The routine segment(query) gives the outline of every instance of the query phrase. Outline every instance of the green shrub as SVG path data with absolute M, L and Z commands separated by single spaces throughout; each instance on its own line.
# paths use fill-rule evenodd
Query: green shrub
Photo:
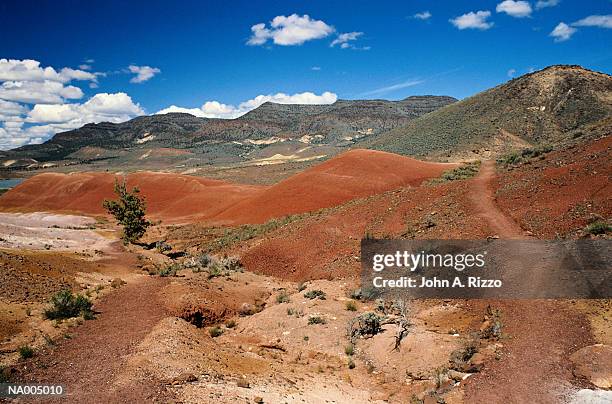
M 519 152 L 513 152 L 501 157 L 502 158 L 497 159 L 497 162 L 503 165 L 511 165 L 518 164 L 533 158 L 539 157 L 553 150 L 552 146 L 548 145 L 539 145 L 533 148 L 526 148 Z
M 372 312 L 364 313 L 356 317 L 349 322 L 348 329 L 348 335 L 351 342 L 355 341 L 358 337 L 373 336 L 382 331 L 382 323 L 384 318 Z
M 93 314 L 92 308 L 93 304 L 87 297 L 73 294 L 70 290 L 63 290 L 54 295 L 51 299 L 51 308 L 45 310 L 44 315 L 47 319 L 63 319 L 75 317 L 80 315 L 87 316 L 92 316 Z
M 440 178 L 433 179 L 428 182 L 434 184 L 467 179 L 474 177 L 478 173 L 481 164 L 480 160 L 475 162 L 470 162 L 463 165 L 454 169 L 446 171 L 442 174 Z
M 311 325 L 322 324 L 326 324 L 326 323 L 325 319 L 319 316 L 310 316 L 308 320 L 308 324 Z
M 612 232 L 612 226 L 611 226 L 606 222 L 602 220 L 600 220 L 592 223 L 587 226 L 586 231 L 588 234 L 597 235 L 606 234 Z
M 311 299 L 316 299 L 325 300 L 326 298 L 326 293 L 320 290 L 312 290 L 307 292 L 304 295 L 304 297 L 313 300 Z
M 352 344 L 345 346 L 345 354 L 348 356 L 353 356 L 354 354 L 354 345 Z
M 232 329 L 230 328 L 235 328 L 237 324 L 235 320 L 231 319 L 233 320 L 229 320 L 226 324 L 226 327 Z
M 177 272 L 181 269 L 179 264 L 174 263 L 172 264 L 167 266 L 163 268 L 159 271 L 159 276 L 164 277 L 176 276 Z
M 352 301 L 347 301 L 345 307 L 347 311 L 355 311 L 357 310 L 357 306 L 355 302 L 351 300 Z
M 277 295 L 276 299 L 277 303 L 281 304 L 282 303 L 288 303 L 290 302 L 290 298 L 288 294 L 284 291 L 282 291 Z
M 379 289 L 372 287 L 365 288 L 359 288 L 351 292 L 349 295 L 350 298 L 355 300 L 362 301 L 370 301 L 376 299 L 381 293 Z
M 215 338 L 223 334 L 224 330 L 217 326 L 216 326 L 209 329 L 209 333 L 211 337 Z
M 22 359 L 26 359 L 30 358 L 34 356 L 34 350 L 29 346 L 26 345 L 24 346 L 19 347 L 19 352 L 20 356 Z
M 356 366 L 354 361 L 352 360 L 354 359 L 349 359 L 348 364 L 348 368 L 350 369 L 354 369 L 355 367 Z
M 119 223 L 123 228 L 122 238 L 125 244 L 134 243 L 140 239 L 145 233 L 147 229 L 151 224 L 145 217 L 146 202 L 138 196 L 139 189 L 134 187 L 131 192 L 127 191 L 127 187 L 126 182 L 120 183 L 116 180 L 114 187 L 114 191 L 120 199 L 118 201 L 112 200 L 103 200 L 103 206 Z

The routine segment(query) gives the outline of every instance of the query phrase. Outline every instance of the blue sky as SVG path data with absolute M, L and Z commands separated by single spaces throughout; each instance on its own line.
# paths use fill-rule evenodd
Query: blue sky
M 207 100 L 220 102 L 209 105 L 203 116 L 232 117 L 253 107 L 258 101 L 239 105 L 256 97 L 283 93 L 287 97 L 271 98 L 283 102 L 330 102 L 336 98 L 375 98 L 398 99 L 417 94 L 437 94 L 464 98 L 526 72 L 553 64 L 577 64 L 609 74 L 612 69 L 611 38 L 612 30 L 611 1 L 591 1 L 475 1 L 303 1 L 233 2 L 229 5 L 214 1 L 173 2 L 163 1 L 56 1 L 3 1 L 0 5 L 0 59 L 37 60 L 41 69 L 51 67 L 59 74 L 64 67 L 91 74 L 88 78 L 78 73 L 66 73 L 54 79 L 82 91 L 55 90 L 60 99 L 29 97 L 0 89 L 0 135 L 0 149 L 44 140 L 52 134 L 91 121 L 119 121 L 144 113 L 154 113 L 173 105 L 197 112 Z M 0 81 L 4 87 L 26 79 L 9 72 L 3 75 L 0 63 Z M 138 81 L 129 69 L 146 72 Z M 281 17 L 276 28 L 270 25 L 274 17 Z M 15 73 L 15 63 L 3 66 Z M 292 95 L 313 92 L 311 97 Z M 255 24 L 266 24 L 253 30 Z M 252 39 L 255 31 L 261 37 Z

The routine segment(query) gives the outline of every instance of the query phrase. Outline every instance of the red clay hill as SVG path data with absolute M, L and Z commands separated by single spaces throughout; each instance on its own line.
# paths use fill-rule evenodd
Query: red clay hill
M 172 222 L 200 220 L 218 224 L 262 223 L 271 218 L 311 211 L 340 204 L 352 199 L 368 196 L 404 186 L 416 186 L 427 179 L 439 176 L 443 172 L 457 165 L 425 162 L 385 152 L 366 150 L 352 150 L 269 187 L 238 184 L 192 176 L 164 173 L 142 172 L 126 175 L 128 186 L 138 186 L 146 199 L 148 213 L 151 218 Z M 74 173 L 70 174 L 44 173 L 33 177 L 3 195 L 0 199 L 0 211 L 47 211 L 80 213 L 90 215 L 103 215 L 102 199 L 113 198 L 113 184 L 118 175 L 106 173 Z

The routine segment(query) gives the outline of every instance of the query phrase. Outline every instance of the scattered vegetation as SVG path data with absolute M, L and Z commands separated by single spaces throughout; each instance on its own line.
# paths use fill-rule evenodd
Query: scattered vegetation
M 235 320 L 232 319 L 232 320 L 227 321 L 225 325 L 226 327 L 227 328 L 231 329 L 236 327 L 237 324 Z
M 298 282 L 297 288 L 298 292 L 301 292 L 307 288 L 307 287 L 306 283 L 302 282 L 300 282 L 299 284 Z
M 371 337 L 382 331 L 382 325 L 384 317 L 372 312 L 364 313 L 356 317 L 349 321 L 347 333 L 350 341 L 354 343 L 358 337 Z
M 221 336 L 223 333 L 224 332 L 223 329 L 217 326 L 210 328 L 209 331 L 210 336 L 214 338 Z
M 533 158 L 539 157 L 553 150 L 552 146 L 548 145 L 540 145 L 534 148 L 528 148 L 521 150 L 523 151 L 509 153 L 497 159 L 497 163 L 506 166 L 519 164 L 529 160 Z
M 232 272 L 243 272 L 243 267 L 239 259 L 233 256 L 225 256 L 220 258 L 207 254 L 202 254 L 198 256 L 191 257 L 183 261 L 182 268 L 191 268 L 194 273 L 198 273 L 203 271 L 207 271 L 210 278 L 221 276 L 227 276 Z
M 103 200 L 103 206 L 123 227 L 123 231 L 122 238 L 125 244 L 137 242 L 145 233 L 151 223 L 145 217 L 146 204 L 144 200 L 138 196 L 139 190 L 136 186 L 129 193 L 126 182 L 120 183 L 115 180 L 114 191 L 120 200 Z
M 345 346 L 345 354 L 348 356 L 353 356 L 354 354 L 354 345 L 352 344 Z
M 436 184 L 448 182 L 452 181 L 463 180 L 471 178 L 475 176 L 478 172 L 480 168 L 481 163 L 479 160 L 474 162 L 469 162 L 461 166 L 451 170 L 446 171 L 438 178 L 433 179 L 429 181 L 429 184 Z
M 598 220 L 590 224 L 586 227 L 586 232 L 587 234 L 596 235 L 608 234 L 608 233 L 612 232 L 612 226 L 607 223 L 607 222 L 602 220 Z
M 30 358 L 34 356 L 34 349 L 29 346 L 25 345 L 20 347 L 19 348 L 19 354 L 22 359 L 26 359 Z
M 281 291 L 276 297 L 276 302 L 280 304 L 285 303 L 289 303 L 290 301 L 289 295 L 288 295 L 286 291 Z
M 160 269 L 158 273 L 160 277 L 171 277 L 176 276 L 178 271 L 182 268 L 181 267 L 180 265 L 176 263 L 172 263 L 172 264 L 166 266 Z
M 316 289 L 304 293 L 304 297 L 312 300 L 315 299 L 326 300 L 326 293 L 320 290 Z
M 357 306 L 355 302 L 351 300 L 346 302 L 345 307 L 347 311 L 355 311 L 357 310 Z
M 351 357 L 348 362 L 348 368 L 350 369 L 354 369 L 356 365 L 355 364 L 355 363 Z
M 57 320 L 75 317 L 82 315 L 86 319 L 93 318 L 93 313 L 92 309 L 93 303 L 86 297 L 82 295 L 75 295 L 69 290 L 63 290 L 54 295 L 51 299 L 51 308 L 45 310 L 44 315 L 47 319 Z
M 349 295 L 350 298 L 359 301 L 371 301 L 375 299 L 379 296 L 381 292 L 377 289 L 373 287 L 366 288 L 359 288 L 351 292 Z
M 326 322 L 324 318 L 319 316 L 310 316 L 308 320 L 308 325 L 325 324 L 326 324 Z

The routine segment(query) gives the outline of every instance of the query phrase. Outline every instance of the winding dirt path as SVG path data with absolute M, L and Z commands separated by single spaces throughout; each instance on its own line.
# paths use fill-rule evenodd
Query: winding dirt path
M 465 388 L 465 403 L 550 403 L 565 402 L 576 384 L 568 357 L 579 348 L 594 343 L 588 320 L 567 300 L 541 300 L 473 300 L 467 302 L 468 309 L 483 313 L 488 305 L 502 310 L 503 333 L 509 337 L 502 339 L 503 353 L 501 360 L 494 360 L 487 363 L 485 370 L 469 378 Z M 496 174 L 494 161 L 484 161 L 479 174 L 472 181 L 471 201 L 481 217 L 501 239 L 525 239 L 529 238 L 518 225 L 495 204 L 495 191 L 492 184 Z
M 143 375 L 138 383 L 116 386 L 116 379 L 128 357 L 154 326 L 158 322 L 166 315 L 163 304 L 157 298 L 158 293 L 168 280 L 156 277 L 142 276 L 132 282 L 102 298 L 93 308 L 98 314 L 95 320 L 87 321 L 81 326 L 74 328 L 69 339 L 64 340 L 48 350 L 37 353 L 36 357 L 21 366 L 15 379 L 24 382 L 38 382 L 57 383 L 65 385 L 67 393 L 67 401 L 80 403 L 137 402 L 168 402 L 170 397 L 163 384 L 147 375 Z
M 491 160 L 486 160 L 481 165 L 480 172 L 471 182 L 472 191 L 470 194 L 471 201 L 478 212 L 478 216 L 487 222 L 493 231 L 502 239 L 523 239 L 528 238 L 520 226 L 509 217 L 504 214 L 495 203 L 495 192 L 491 183 L 496 177 L 495 162 Z

